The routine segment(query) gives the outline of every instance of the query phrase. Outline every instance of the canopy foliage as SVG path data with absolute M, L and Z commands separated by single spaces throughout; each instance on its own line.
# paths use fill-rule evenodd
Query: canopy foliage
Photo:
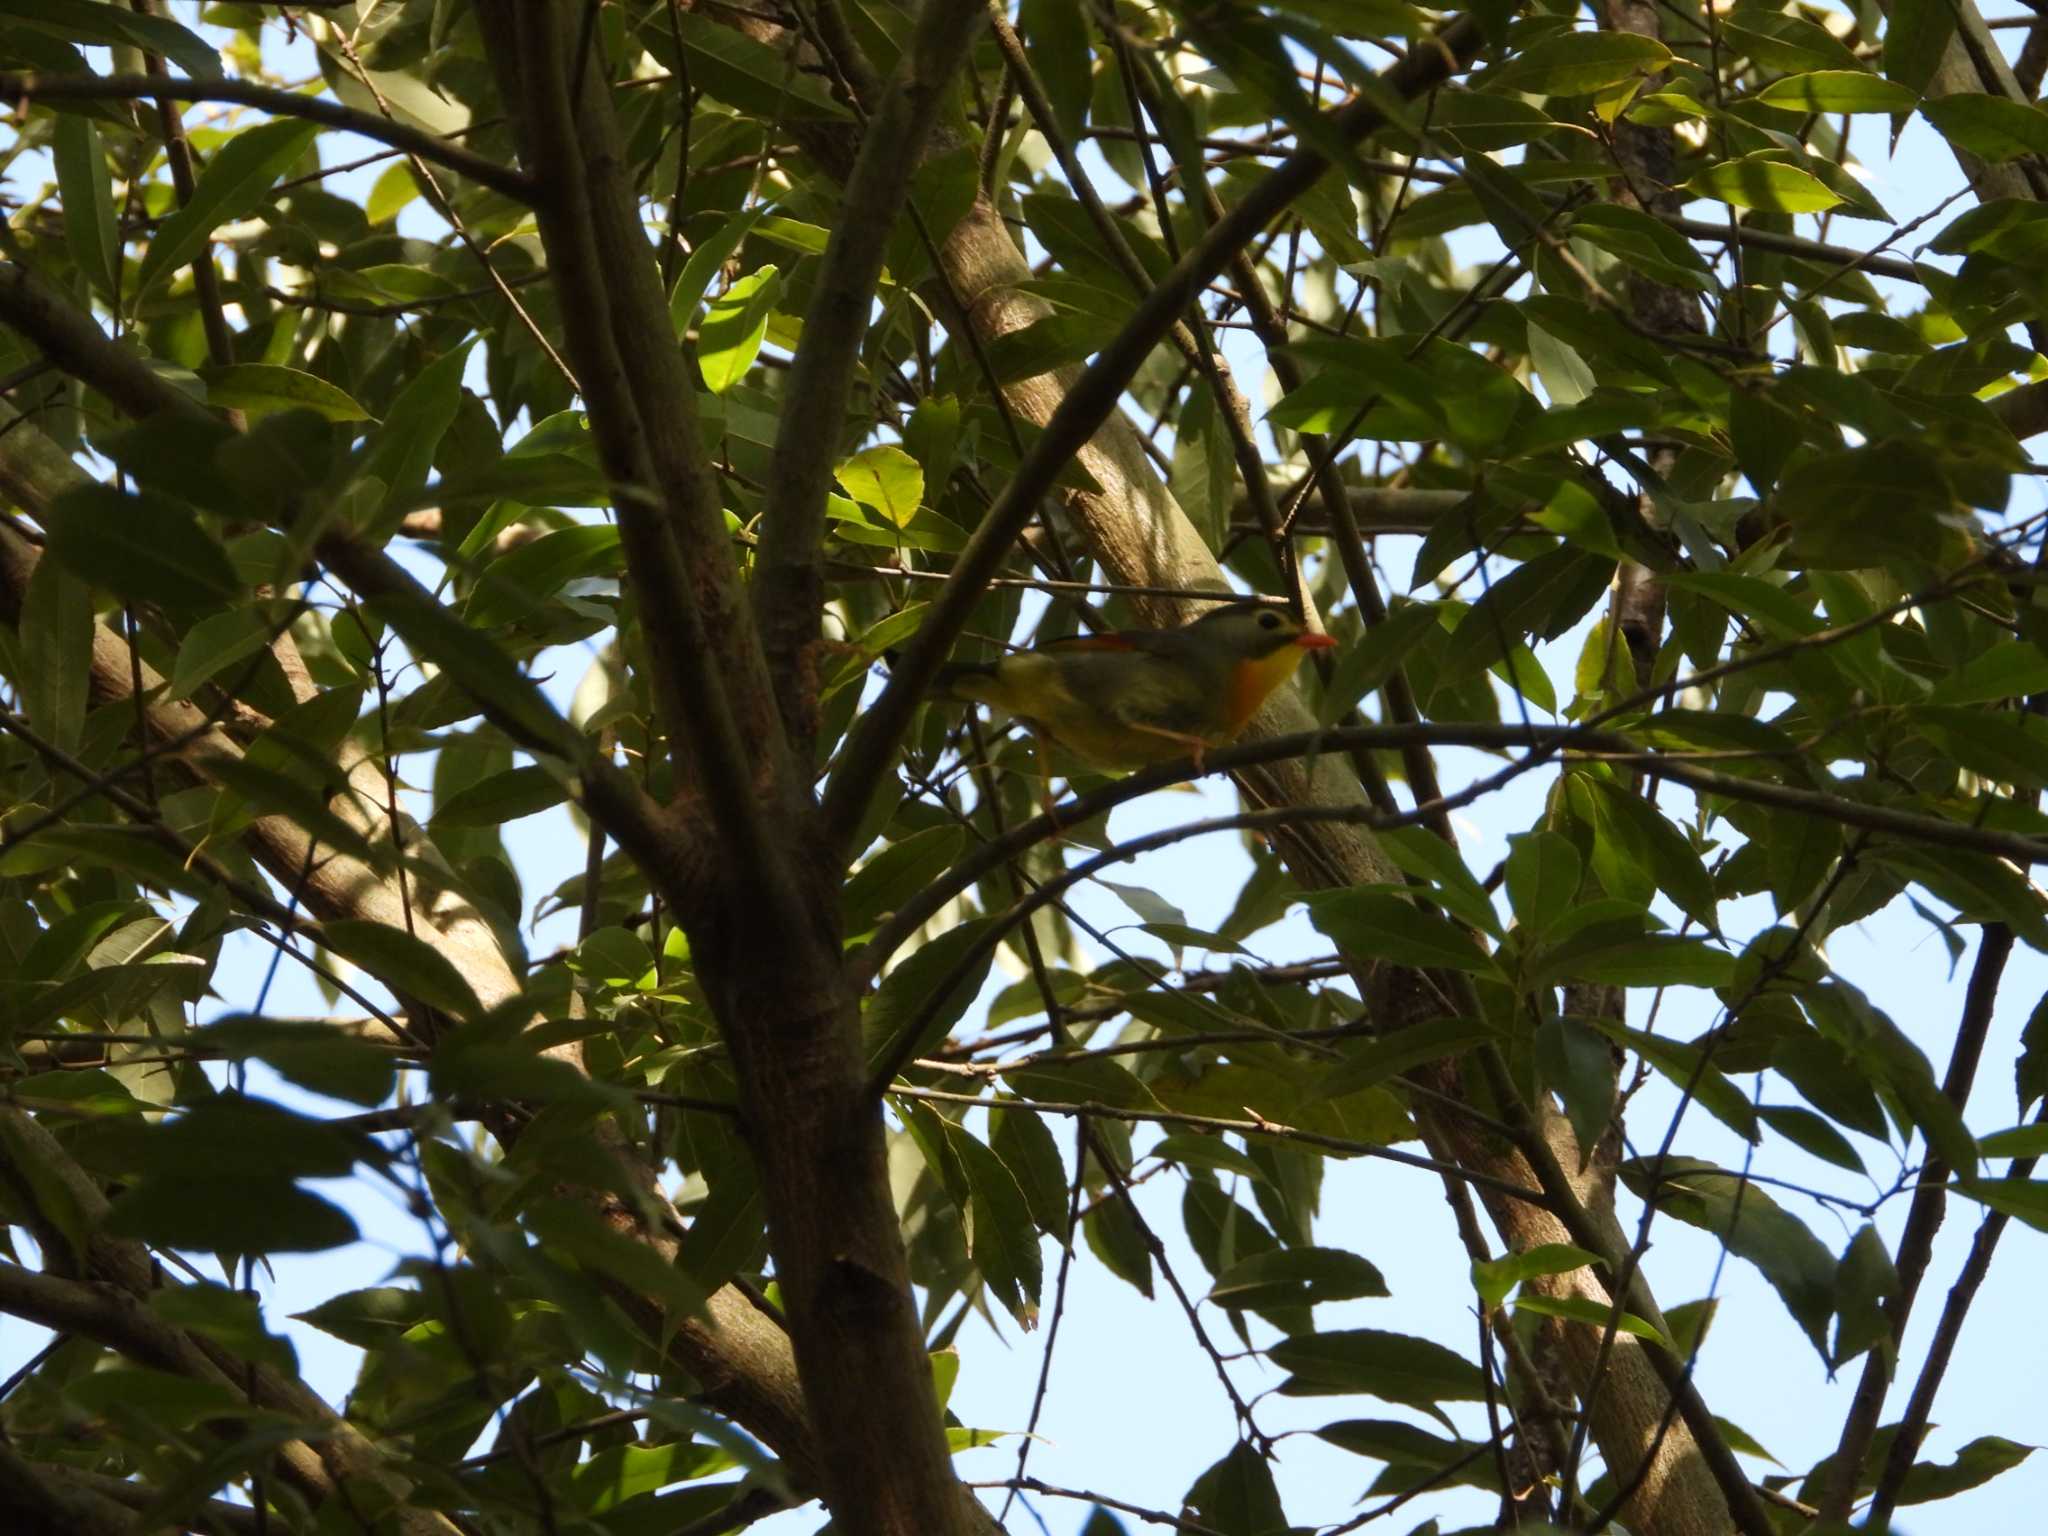
M 38 1532 L 722 1533 L 820 1498 L 844 1533 L 988 1532 L 1020 1490 L 1062 1531 L 1145 1518 L 1230 1536 L 1497 1510 L 1500 1524 L 1761 1536 L 1968 1493 L 2029 1452 L 1989 1434 L 1946 1462 L 1918 1458 L 1942 1371 L 2009 1218 L 2046 1227 L 2048 1035 L 2030 1023 L 2012 1061 L 1982 1062 L 2009 959 L 2048 948 L 2043 545 L 2028 439 L 2048 426 L 2048 115 L 2037 105 L 2048 23 L 1991 31 L 1969 0 L 1835 6 L 1491 0 L 1460 16 L 1387 0 L 1177 4 L 843 0 L 237 4 L 14 0 L 0 11 L 0 95 L 13 111 L 0 285 L 0 1311 L 47 1331 L 0 1388 L 0 1503 Z M 1071 795 L 1047 817 L 1029 734 L 928 700 L 941 662 L 1089 631 L 1185 623 L 1227 590 L 1277 601 L 1338 639 L 1228 747 L 1116 783 L 1061 762 Z M 946 1397 L 993 1327 L 1055 1344 L 1069 1280 L 1093 1270 L 1182 1312 L 1238 1427 L 1185 1492 L 1146 1473 L 1062 1504 L 1019 1421 L 964 1425 Z M 1780 1467 L 1693 1380 L 1714 1302 L 1644 1253 L 1674 1220 L 1764 1279 L 1815 1354 L 1756 1372 L 1843 1373 L 1829 1455 Z M 1443 1186 L 1473 1285 L 1385 1328 L 1384 1229 L 1320 1196 L 1331 1163 Z M 1892 1018 L 1894 977 L 1833 970 L 1829 938 L 1862 923 L 1933 934 L 1969 967 L 1943 1017 Z M 373 1288 L 278 1298 L 265 1264 L 369 1235 L 406 1253 Z M 1108 814 L 1140 793 L 1227 771 L 1243 809 L 1118 842 Z M 1944 1213 L 1977 1234 L 1931 1347 L 1899 1348 Z M 1289 1483 L 1280 1424 L 1358 1456 L 1364 1512 Z M 277 1301 L 360 1356 L 346 1395 L 303 1375 Z M 1146 861 L 1199 834 L 1229 900 L 1147 889 Z M 1881 203 L 1864 176 L 1906 133 L 1956 166 Z M 1144 1396 L 1144 1378 L 1069 1359 L 1051 1390 Z M 2020 1129 L 1968 1102 L 1992 1067 L 2015 1070 Z M 408 1235 L 363 1231 L 333 1179 L 391 1206 Z M 1139 921 L 1108 934 L 1074 903 L 1092 885 Z

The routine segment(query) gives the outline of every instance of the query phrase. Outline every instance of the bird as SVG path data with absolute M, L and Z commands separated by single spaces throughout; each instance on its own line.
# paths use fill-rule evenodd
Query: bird
M 1180 628 L 1108 632 L 1058 639 L 984 663 L 953 663 L 940 669 L 934 690 L 951 699 L 990 705 L 1022 721 L 1039 741 L 1042 769 L 1046 744 L 1059 746 L 1092 768 L 1113 774 L 1190 755 L 1200 773 L 1205 751 L 1234 739 L 1270 694 L 1289 679 L 1308 652 L 1333 647 L 1333 636 L 1308 629 L 1283 611 L 1255 600 L 1221 605 Z

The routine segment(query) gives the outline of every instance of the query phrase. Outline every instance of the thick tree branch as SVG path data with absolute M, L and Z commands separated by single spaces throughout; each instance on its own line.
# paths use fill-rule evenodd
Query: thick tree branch
M 592 434 L 609 480 L 652 667 L 660 715 L 681 780 L 703 798 L 702 830 L 735 869 L 752 873 L 778 913 L 793 916 L 798 909 L 785 841 L 771 830 L 763 795 L 778 795 L 792 809 L 809 783 L 796 784 L 720 510 L 720 499 L 698 441 L 694 393 L 672 334 L 652 249 L 641 231 L 604 82 L 580 45 L 577 9 L 498 2 L 482 8 L 483 36 L 536 183 L 535 207 L 561 312 L 568 353 L 589 406 Z M 703 893 L 693 881 L 663 892 L 672 904 L 687 910 Z M 584 79 L 566 76 L 582 59 Z
M 779 692 L 783 721 L 798 757 L 807 757 L 815 730 L 817 670 L 810 653 L 818 641 L 824 590 L 821 566 L 826 500 L 843 434 L 846 408 L 889 239 L 932 128 L 982 19 L 973 6 L 954 0 L 925 0 L 910 41 L 863 128 L 860 149 L 841 199 L 846 214 L 834 224 L 784 390 L 756 552 L 752 598 L 771 675 Z
M 257 107 L 276 116 L 295 117 L 351 132 L 423 158 L 522 203 L 530 199 L 534 191 L 531 178 L 425 131 L 327 99 L 234 79 L 203 80 L 136 74 L 109 75 L 0 73 L 0 102 L 23 106 L 38 101 L 145 100 L 217 101 Z

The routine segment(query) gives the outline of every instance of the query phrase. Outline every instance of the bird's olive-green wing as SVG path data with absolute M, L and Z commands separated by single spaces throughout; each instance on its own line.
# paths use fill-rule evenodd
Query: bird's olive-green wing
M 1202 735 L 1212 723 L 1217 701 L 1216 686 L 1195 659 L 1150 645 L 1124 650 L 1071 653 L 1063 659 L 1068 690 L 1084 704 L 1124 723 L 1187 735 Z

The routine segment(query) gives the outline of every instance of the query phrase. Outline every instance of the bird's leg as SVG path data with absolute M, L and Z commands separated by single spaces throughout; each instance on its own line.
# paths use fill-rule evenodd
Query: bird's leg
M 1179 743 L 1188 747 L 1197 777 L 1205 773 L 1205 753 L 1210 743 L 1206 738 L 1137 721 L 1128 721 L 1129 728 Z

